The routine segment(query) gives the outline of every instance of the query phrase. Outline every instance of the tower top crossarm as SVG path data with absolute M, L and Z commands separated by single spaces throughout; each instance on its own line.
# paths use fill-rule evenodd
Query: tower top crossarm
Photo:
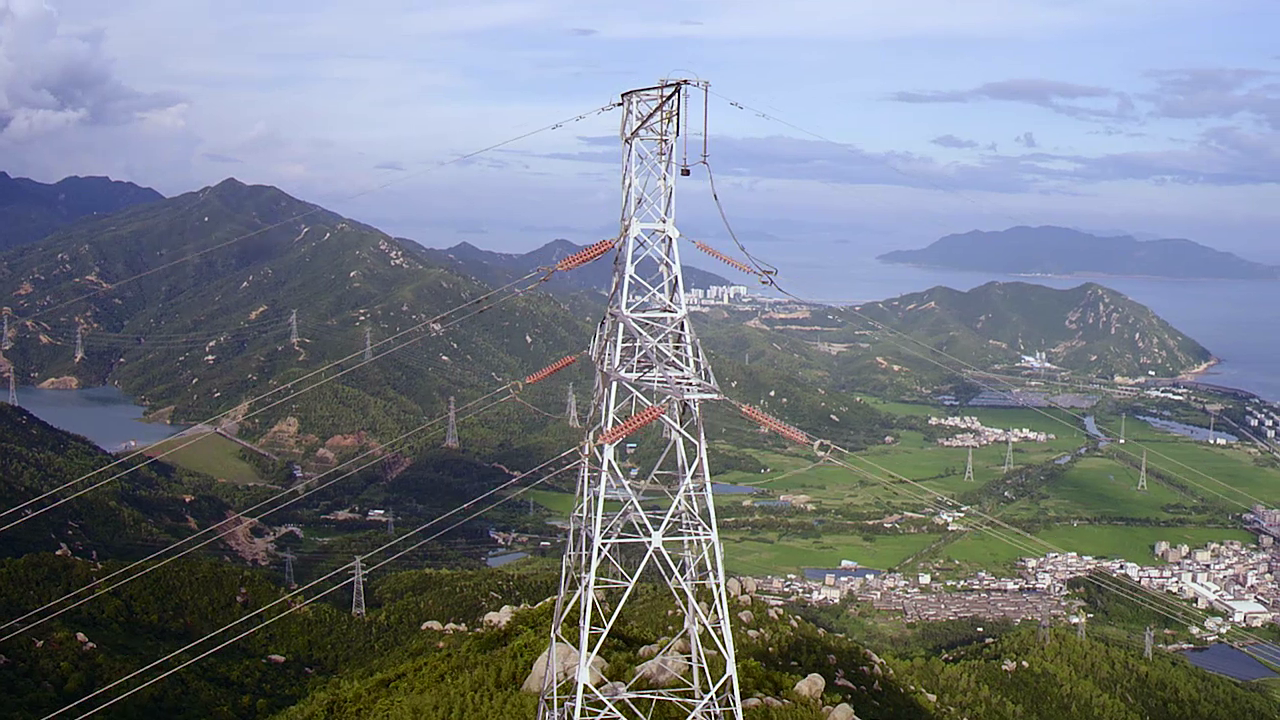
M 618 267 L 611 290 L 610 317 L 604 322 L 619 321 L 628 326 L 624 341 L 595 348 L 596 361 L 616 368 L 620 380 L 676 398 L 711 399 L 720 395 L 710 367 L 694 339 L 685 298 L 679 255 L 679 232 L 675 224 L 675 183 L 681 169 L 680 129 L 687 112 L 691 89 L 706 89 L 706 82 L 682 79 L 622 93 L 623 188 Z

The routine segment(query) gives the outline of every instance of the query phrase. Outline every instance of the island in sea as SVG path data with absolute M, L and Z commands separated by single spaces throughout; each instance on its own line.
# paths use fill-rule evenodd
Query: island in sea
M 922 249 L 893 251 L 877 257 L 884 262 L 1017 275 L 1090 276 L 1130 276 L 1187 279 L 1280 279 L 1280 267 L 1262 264 L 1185 239 L 1140 240 L 1128 235 L 1104 237 L 1073 229 L 1053 226 L 1018 226 L 1001 231 L 973 231 L 945 236 Z

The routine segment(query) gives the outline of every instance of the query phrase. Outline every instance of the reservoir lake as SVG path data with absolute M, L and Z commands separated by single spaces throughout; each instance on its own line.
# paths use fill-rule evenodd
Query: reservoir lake
M 87 438 L 105 450 L 116 451 L 130 441 L 145 445 L 163 440 L 183 430 L 186 426 L 142 422 L 144 409 L 134 403 L 117 388 L 108 386 L 75 390 L 42 389 L 28 386 L 18 388 L 18 400 L 22 407 L 52 425 Z

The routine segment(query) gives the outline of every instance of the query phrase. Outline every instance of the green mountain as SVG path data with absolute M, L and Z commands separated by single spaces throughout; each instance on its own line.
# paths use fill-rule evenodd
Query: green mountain
M 1187 279 L 1274 279 L 1280 276 L 1280 267 L 1264 265 L 1184 239 L 1139 240 L 1129 236 L 1101 237 L 1072 229 L 1050 226 L 1033 227 L 1020 226 L 994 232 L 975 231 L 945 236 L 923 249 L 894 251 L 878 256 L 881 261 L 1005 274 L 1142 276 Z
M 50 383 L 65 387 L 111 383 L 150 406 L 153 412 L 176 421 L 193 421 L 233 408 L 245 400 L 363 349 L 366 328 L 375 343 L 462 305 L 472 317 L 438 335 L 416 332 L 417 343 L 237 427 L 244 436 L 259 439 L 290 415 L 303 422 L 281 425 L 276 440 L 308 453 L 333 436 L 363 430 L 383 440 L 442 412 L 452 394 L 462 403 L 587 346 L 593 319 L 574 317 L 565 306 L 544 293 L 526 292 L 485 313 L 477 303 L 490 288 L 471 278 L 423 260 L 409 247 L 377 230 L 292 198 L 278 189 L 226 180 L 219 185 L 66 228 L 41 241 L 0 254 L 0 287 L 16 318 L 12 349 L 7 352 L 23 383 Z M 518 427 L 532 415 L 509 402 L 495 416 Z M 289 317 L 297 309 L 299 343 L 290 343 Z M 73 359 L 77 329 L 83 334 L 84 359 Z M 527 391 L 526 401 L 543 402 L 540 385 Z M 554 405 L 563 407 L 563 395 L 555 395 Z
M 926 350 L 934 347 L 983 370 L 1014 371 L 1023 358 L 1044 351 L 1047 360 L 1058 368 L 1091 377 L 1136 376 L 1172 376 L 1195 368 L 1213 359 L 1208 350 L 1167 323 L 1148 308 L 1111 289 L 1090 282 L 1064 291 L 1024 282 L 991 282 L 966 292 L 940 286 L 925 291 L 847 308 L 813 308 L 797 313 L 773 313 L 757 320 L 764 326 L 801 339 L 831 355 L 838 366 L 835 376 L 858 381 L 866 391 L 891 394 L 926 388 L 947 373 L 918 354 L 954 366 L 958 365 Z
M 111 214 L 131 206 L 159 201 L 164 197 L 154 190 L 126 182 L 111 180 L 105 177 L 69 177 L 52 184 L 46 184 L 25 178 L 14 178 L 0 171 L 0 251 L 38 240 L 59 228 L 84 218 Z
M 524 254 L 502 253 L 484 250 L 465 242 L 446 249 L 425 249 L 422 254 L 434 263 L 454 269 L 492 286 L 501 286 L 538 268 L 552 266 L 560 260 L 585 248 L 566 240 L 558 239 Z M 553 276 L 545 286 L 548 291 L 559 293 L 573 293 L 587 291 L 606 293 L 611 289 L 613 268 L 609 262 L 598 262 L 583 267 L 572 273 Z M 686 265 L 682 268 L 687 289 L 736 284 L 716 274 Z
M 0 533 L 0 556 L 18 556 L 31 552 L 66 552 L 77 557 L 138 557 L 157 544 L 166 544 L 224 518 L 230 502 L 240 494 L 233 488 L 220 487 L 209 478 L 157 463 L 136 469 L 119 480 Z M 0 403 L 0 507 L 8 509 L 111 463 L 115 459 L 86 439 L 52 427 L 19 407 Z M 72 486 L 55 497 L 62 497 L 125 470 L 129 463 L 104 472 L 90 481 Z M 0 526 L 7 525 L 23 516 L 19 513 L 0 518 Z M 44 502 L 33 505 L 32 509 L 43 507 Z

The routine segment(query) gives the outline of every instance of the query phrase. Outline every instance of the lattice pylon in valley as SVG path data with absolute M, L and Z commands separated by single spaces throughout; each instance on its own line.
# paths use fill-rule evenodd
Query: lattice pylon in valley
M 8 389 L 9 387 L 8 400 L 9 404 L 16 407 L 18 403 L 16 388 L 16 370 L 14 366 L 10 365 L 8 376 Z
M 1142 455 L 1140 473 L 1136 490 L 1143 491 L 1147 490 L 1147 453 L 1144 448 Z
M 1008 435 L 1006 453 L 1003 471 L 1006 474 L 1012 470 L 1013 466 L 1013 430 L 1010 428 Z
M 352 615 L 356 617 L 364 617 L 366 613 L 365 608 L 365 603 L 363 579 L 363 571 L 360 557 L 355 555 L 353 574 L 354 572 Z
M 573 385 L 571 382 L 568 387 L 566 407 L 566 416 L 569 426 L 573 428 L 581 428 L 581 422 L 578 413 L 576 396 Z
M 373 357 L 371 337 L 371 328 L 366 327 L 365 334 L 363 357 L 363 362 L 368 362 L 372 361 Z
M 292 310 L 289 323 L 290 327 L 290 335 L 289 340 L 290 344 L 295 346 L 299 343 L 299 338 L 297 322 L 297 309 Z
M 84 359 L 85 355 L 83 343 L 83 328 L 78 326 L 76 333 L 76 343 L 74 355 L 74 362 L 78 363 Z
M 457 430 L 455 397 L 449 396 L 446 436 L 444 442 L 444 447 L 456 449 L 460 446 Z
M 974 482 L 973 465 L 973 448 L 970 446 L 967 450 L 967 457 L 965 473 L 963 480 L 966 482 Z
M 12 347 L 12 342 L 10 338 L 10 320 L 8 311 L 3 313 L 3 330 L 0 334 L 0 351 L 7 350 Z
M 608 309 L 591 346 L 597 376 L 590 424 L 583 442 L 577 501 L 571 520 L 551 638 L 539 715 L 542 720 L 669 717 L 742 720 L 742 710 L 723 561 L 711 491 L 701 404 L 722 395 L 693 330 L 685 300 L 674 213 L 679 128 L 692 95 L 705 103 L 705 83 L 677 79 L 622 95 L 623 195 L 620 240 Z M 675 610 L 656 657 L 642 663 L 633 674 L 605 678 L 599 669 L 616 627 L 626 626 L 632 636 L 644 610 L 634 606 L 637 589 L 645 585 L 669 591 Z M 627 442 L 658 445 L 655 451 L 627 455 Z

